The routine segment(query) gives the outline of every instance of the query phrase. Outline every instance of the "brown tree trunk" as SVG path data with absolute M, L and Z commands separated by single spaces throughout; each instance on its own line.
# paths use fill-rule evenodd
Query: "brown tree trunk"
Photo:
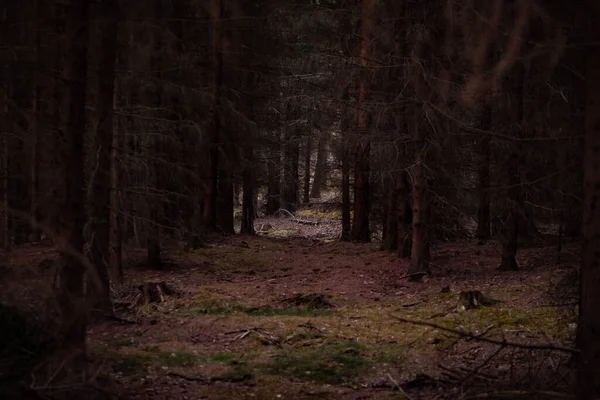
M 479 240 L 488 240 L 491 234 L 490 207 L 490 162 L 491 158 L 490 137 L 487 133 L 483 133 L 481 138 L 479 138 L 479 155 L 478 178 L 479 178 L 478 189 L 477 229 L 476 236 Z M 492 108 L 486 105 L 482 111 L 480 124 L 483 131 L 490 131 L 492 122 Z
M 354 173 L 354 211 L 351 235 L 352 240 L 360 242 L 367 242 L 371 241 L 369 217 L 370 209 L 370 184 L 369 180 L 370 166 L 369 109 L 368 111 L 369 85 L 370 48 L 375 20 L 376 0 L 362 0 L 362 32 L 360 46 L 360 57 L 361 75 L 359 84 L 358 115 L 357 121 L 358 135 L 356 150 Z
M 298 204 L 299 190 L 299 158 L 300 148 L 297 133 L 292 129 L 286 133 L 286 141 L 284 145 L 284 159 L 283 186 L 282 207 L 290 212 L 294 212 L 296 209 Z
M 234 168 L 232 159 L 234 155 L 234 151 L 233 144 L 229 135 L 222 135 L 227 142 L 222 145 L 222 149 L 225 155 L 219 165 L 217 210 L 218 220 L 218 231 L 225 234 L 234 234 L 234 207 L 233 168 Z
M 109 276 L 110 218 L 111 172 L 111 149 L 113 145 L 113 105 L 115 93 L 114 87 L 115 77 L 115 65 L 117 53 L 117 2 L 113 0 L 103 0 L 101 4 L 104 23 L 100 28 L 101 35 L 100 53 L 97 73 L 98 81 L 98 90 L 96 144 L 97 163 L 92 178 L 92 194 L 90 208 L 90 215 L 91 235 L 89 244 L 90 248 L 90 260 L 96 269 L 101 280 L 102 287 L 100 292 L 92 292 L 90 295 L 93 300 L 95 311 L 109 315 L 113 315 L 112 303 L 110 299 L 110 280 Z
M 590 2 L 595 18 L 590 26 L 589 42 L 594 44 L 594 48 L 589 49 L 587 55 L 587 82 L 586 104 L 584 171 L 583 245 L 580 275 L 580 296 L 579 319 L 577 343 L 580 351 L 579 358 L 578 385 L 577 400 L 595 400 L 600 398 L 600 319 L 597 314 L 600 309 L 600 264 L 600 205 L 598 201 L 600 194 L 600 127 L 600 63 L 600 7 Z
M 327 178 L 327 158 L 328 154 L 327 150 L 328 138 L 328 132 L 320 132 L 319 139 L 317 147 L 317 158 L 316 162 L 312 189 L 310 195 L 311 198 L 320 198 L 323 187 Z
M 59 107 L 60 118 L 59 131 L 59 158 L 60 166 L 59 175 L 62 181 L 58 217 L 59 237 L 57 241 L 60 258 L 59 284 L 57 292 L 61 318 L 61 346 L 70 353 L 70 361 L 66 368 L 75 376 L 85 378 L 86 334 L 86 311 L 84 293 L 84 280 L 85 270 L 83 256 L 84 245 L 83 230 L 85 222 L 84 165 L 84 145 L 87 57 L 88 33 L 88 12 L 89 2 L 74 0 L 64 2 L 63 14 L 59 13 L 64 24 L 66 43 L 61 76 L 65 86 L 61 91 Z M 101 283 L 95 282 L 98 287 Z
M 121 170 L 119 167 L 120 157 L 124 144 L 124 138 L 119 129 L 119 119 L 113 117 L 113 132 L 110 164 L 111 168 L 111 181 L 109 221 L 110 229 L 110 252 L 109 259 L 113 278 L 122 284 L 123 278 L 123 268 L 122 251 L 123 233 L 127 231 L 124 226 L 122 214 L 123 210 L 123 203 L 121 197 Z M 118 100 L 119 92 L 118 79 L 115 77 L 115 83 L 113 101 L 113 111 L 118 109 Z
M 303 198 L 302 202 L 307 205 L 310 201 L 310 189 L 311 171 L 312 139 L 313 141 L 312 134 L 309 133 L 307 139 L 305 147 L 304 160 L 304 173 Z
M 425 149 L 425 141 L 424 135 L 418 127 L 414 127 L 417 132 L 417 139 L 418 147 L 412 176 L 413 180 L 412 195 L 412 242 L 410 266 L 408 271 L 410 274 L 415 273 L 430 273 L 429 258 L 430 245 L 429 230 L 429 222 L 428 218 L 429 212 L 428 208 L 429 204 L 429 200 L 427 197 L 427 180 L 424 169 Z
M 39 219 L 38 179 L 39 171 L 39 167 L 41 162 L 40 155 L 40 143 L 41 113 L 42 108 L 40 103 L 41 99 L 41 70 L 42 66 L 41 57 L 41 16 L 39 0 L 34 0 L 34 16 L 35 20 L 34 24 L 35 34 L 35 69 L 33 83 L 32 97 L 33 125 L 30 133 L 31 137 L 30 158 L 29 172 L 30 176 L 29 184 L 30 212 L 31 226 L 30 241 L 36 242 L 40 240 Z
M 245 153 L 245 164 L 243 172 L 243 184 L 242 217 L 240 233 L 246 235 L 255 235 L 254 220 L 255 215 L 254 202 L 254 190 L 253 167 L 254 159 L 253 150 L 250 144 L 246 144 L 244 151 Z
M 410 184 L 407 171 L 402 169 L 396 176 L 397 180 L 396 184 L 397 196 L 397 215 L 398 221 L 396 225 L 398 230 L 396 237 L 398 241 L 397 246 L 397 253 L 399 257 L 404 258 L 411 256 L 412 244 L 412 237 L 411 233 L 412 219 L 411 196 Z
M 209 152 L 210 172 L 210 176 L 207 187 L 207 191 L 204 203 L 204 211 L 203 213 L 206 227 L 212 230 L 216 230 L 218 222 L 217 211 L 219 181 L 219 147 L 221 132 L 221 102 L 223 79 L 223 31 L 222 27 L 223 11 L 223 7 L 222 0 L 211 0 L 210 8 L 211 30 L 211 61 L 213 73 L 212 92 L 213 97 L 211 114 L 212 118 L 212 135 Z
M 269 159 L 267 167 L 268 178 L 267 197 L 266 214 L 271 215 L 277 212 L 280 208 L 280 196 L 281 164 L 281 155 L 280 132 L 276 129 L 272 137 L 272 142 L 269 147 Z
M 383 218 L 383 235 L 382 246 L 383 250 L 390 251 L 397 250 L 398 242 L 398 224 L 399 220 L 398 215 L 398 196 L 397 179 L 392 173 L 392 176 L 386 177 L 384 185 L 385 196 L 385 200 Z
M 504 170 L 506 174 L 507 193 L 506 218 L 503 232 L 501 264 L 498 269 L 506 271 L 510 270 L 514 271 L 519 269 L 516 257 L 518 246 L 519 226 L 524 210 L 523 196 L 519 169 L 520 163 L 519 145 L 516 141 L 510 144 L 510 151 L 505 163 Z M 513 116 L 512 120 L 515 125 L 517 130 L 522 129 L 517 126 L 523 122 L 523 107 L 524 85 L 523 77 L 524 73 L 524 66 L 517 66 L 514 75 L 514 86 L 515 92 L 513 97 L 513 101 L 509 103 L 510 110 Z M 515 132 L 517 138 L 521 136 L 521 132 Z

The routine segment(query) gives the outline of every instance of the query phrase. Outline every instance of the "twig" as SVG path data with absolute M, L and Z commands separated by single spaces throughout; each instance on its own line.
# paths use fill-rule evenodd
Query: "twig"
M 406 278 L 419 277 L 424 276 L 429 274 L 426 272 L 415 272 L 413 273 L 405 274 L 398 278 L 398 280 L 401 280 Z
M 186 375 L 171 371 L 166 374 L 169 376 L 178 377 L 188 381 L 209 383 L 207 382 L 209 382 L 206 378 L 201 376 L 197 377 L 188 376 Z
M 466 398 L 466 400 L 475 399 L 480 399 L 500 397 L 512 398 L 516 396 L 541 396 L 539 395 L 547 396 L 564 399 L 573 399 L 576 397 L 573 395 L 558 392 L 548 391 L 520 391 L 516 390 L 514 391 L 503 391 L 484 393 L 479 394 Z
M 394 379 L 391 375 L 391 374 L 388 373 L 387 376 L 393 384 L 402 394 L 406 399 L 411 400 L 413 399 L 402 389 L 402 388 Z
M 552 350 L 575 354 L 579 353 L 578 349 L 547 344 L 526 344 L 506 341 L 506 339 L 501 340 L 497 340 L 484 337 L 469 332 L 447 328 L 437 324 L 428 322 L 411 320 L 391 315 L 389 316 L 401 322 L 409 323 L 415 325 L 426 326 L 430 327 L 451 333 L 464 337 L 466 337 L 480 341 L 503 346 L 534 350 Z

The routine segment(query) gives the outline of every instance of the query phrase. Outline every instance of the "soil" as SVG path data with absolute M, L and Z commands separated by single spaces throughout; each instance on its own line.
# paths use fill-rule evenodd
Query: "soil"
M 558 266 L 553 246 L 542 241 L 519 251 L 520 272 L 499 272 L 500 246 L 495 240 L 479 246 L 476 241 L 434 245 L 432 256 L 433 275 L 415 283 L 405 278 L 408 262 L 380 249 L 378 244 L 343 243 L 336 240 L 339 229 L 329 218 L 308 213 L 301 217 L 320 224 L 303 224 L 284 217 L 259 221 L 273 227 L 255 237 L 232 236 L 191 251 L 176 245 L 164 251 L 167 268 L 161 272 L 145 268 L 143 250 L 128 249 L 125 282 L 114 291 L 118 315 L 129 322 L 107 321 L 89 327 L 89 353 L 100 374 L 110 378 L 120 399 L 388 399 L 547 398 L 569 393 L 572 381 L 569 352 L 553 348 L 573 346 L 576 316 L 574 285 L 578 253 L 576 244 L 566 246 Z M 42 261 L 54 258 L 54 248 L 48 243 L 17 248 L 1 269 L 2 301 L 40 310 L 40 295 L 47 292 L 54 275 L 51 263 Z M 475 290 L 500 303 L 457 312 L 458 293 Z M 160 301 L 138 302 L 139 286 L 149 282 L 164 282 L 174 291 Z M 545 344 L 549 349 L 535 350 L 485 342 L 467 335 L 521 344 Z M 428 326 L 404 322 L 399 319 L 433 324 Z M 454 334 L 436 327 L 464 332 L 468 335 Z

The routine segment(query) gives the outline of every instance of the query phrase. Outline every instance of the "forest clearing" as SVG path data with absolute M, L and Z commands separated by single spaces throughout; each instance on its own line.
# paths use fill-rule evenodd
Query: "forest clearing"
M 519 253 L 520 272 L 498 271 L 499 245 L 495 240 L 479 245 L 474 240 L 441 245 L 432 251 L 434 277 L 415 283 L 406 278 L 407 262 L 381 250 L 378 244 L 355 244 L 311 237 L 320 232 L 314 225 L 301 233 L 288 217 L 257 220 L 257 226 L 268 224 L 272 229 L 256 237 L 229 237 L 194 250 L 176 246 L 166 249 L 167 267 L 162 272 L 146 268 L 143 251 L 127 251 L 127 272 L 123 286 L 114 295 L 115 306 L 122 321 L 107 321 L 91 325 L 88 334 L 90 360 L 98 374 L 110 376 L 113 394 L 129 399 L 444 399 L 507 398 L 553 399 L 568 388 L 572 379 L 568 349 L 575 336 L 577 295 L 574 274 L 579 248 L 567 245 L 557 266 L 555 246 L 541 240 Z M 54 270 L 43 267 L 56 250 L 40 244 L 16 250 L 12 267 L 3 273 L 2 298 L 6 300 L 39 302 L 40 286 Z M 462 310 L 460 293 L 480 291 L 499 303 Z M 466 335 L 530 346 L 548 345 L 547 349 L 530 349 L 484 342 Z M 166 290 L 160 293 L 140 289 L 141 284 L 164 283 Z M 461 331 L 463 336 L 434 327 L 402 322 L 401 318 Z M 22 286 L 33 289 L 34 293 L 21 293 Z

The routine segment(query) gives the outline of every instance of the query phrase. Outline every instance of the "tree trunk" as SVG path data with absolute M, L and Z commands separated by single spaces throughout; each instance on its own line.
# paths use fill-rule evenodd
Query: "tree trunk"
M 253 150 L 250 144 L 246 144 L 244 151 L 246 160 L 243 172 L 243 189 L 242 220 L 240 233 L 244 235 L 255 235 L 254 222 L 255 213 L 254 206 L 254 191 L 253 166 L 254 161 Z
M 398 244 L 398 223 L 400 220 L 398 217 L 398 192 L 397 183 L 398 179 L 392 174 L 392 176 L 386 177 L 384 186 L 385 194 L 385 198 L 383 218 L 383 237 L 382 244 L 383 250 L 390 251 L 397 250 Z
M 490 136 L 484 133 L 479 139 L 479 155 L 478 178 L 479 178 L 478 191 L 477 228 L 476 237 L 480 240 L 488 240 L 491 234 L 490 209 L 490 163 L 491 159 Z M 483 131 L 490 131 L 492 122 L 492 111 L 491 107 L 486 105 L 482 111 L 480 124 Z
M 582 253 L 582 262 L 580 272 L 580 299 L 578 333 L 577 342 L 580 352 L 579 356 L 578 387 L 577 400 L 595 400 L 600 398 L 600 319 L 597 314 L 600 309 L 600 256 L 598 250 L 600 246 L 600 205 L 598 201 L 600 197 L 600 132 L 600 68 L 600 45 L 600 7 L 590 2 L 590 7 L 594 8 L 595 21 L 590 26 L 589 42 L 596 45 L 587 52 L 587 84 L 586 103 L 584 170 L 583 246 Z
M 358 134 L 354 173 L 354 211 L 351 235 L 352 240 L 360 242 L 371 242 L 369 221 L 370 205 L 370 185 L 369 181 L 370 165 L 369 111 L 368 109 L 369 85 L 370 48 L 375 20 L 375 0 L 362 0 L 362 35 L 360 43 L 360 59 L 361 73 L 359 85 L 358 114 L 357 122 Z
M 281 164 L 281 155 L 280 134 L 279 130 L 275 130 L 272 137 L 272 142 L 269 147 L 269 159 L 267 167 L 268 178 L 267 197 L 266 214 L 271 215 L 277 212 L 280 208 L 280 196 Z
M 146 194 L 146 202 L 148 214 L 146 220 L 146 232 L 147 264 L 148 268 L 158 270 L 163 268 L 160 243 L 161 229 L 159 223 L 162 215 L 161 214 L 159 204 L 162 200 L 159 194 L 161 187 L 160 169 L 157 163 L 161 156 L 161 138 L 155 134 L 149 134 L 145 141 L 145 151 L 147 156 L 146 177 L 146 187 L 153 191 Z M 156 97 L 155 104 L 156 110 L 160 110 L 164 107 L 165 103 L 162 86 L 160 84 L 163 78 L 163 62 L 161 50 L 164 44 L 160 36 L 161 32 L 156 32 L 154 39 L 154 67 L 157 72 L 155 77 L 157 82 L 155 85 Z M 163 0 L 155 0 L 155 18 L 162 23 L 163 15 Z M 160 129 L 152 124 L 151 126 L 157 131 Z M 157 120 L 160 120 L 161 115 L 157 115 Z
M 212 135 L 209 153 L 210 171 L 210 176 L 207 187 L 206 197 L 204 203 L 204 215 L 205 225 L 212 230 L 217 230 L 218 219 L 217 214 L 219 167 L 219 147 L 221 132 L 221 102 L 223 79 L 223 32 L 222 28 L 223 10 L 222 0 L 211 0 L 210 10 L 209 8 L 211 23 L 211 45 L 212 49 L 211 58 L 213 76 L 212 89 L 212 95 L 213 99 L 211 112 L 212 120 Z
M 109 263 L 110 233 L 111 166 L 112 156 L 111 149 L 113 145 L 113 105 L 115 93 L 114 87 L 115 77 L 115 65 L 117 53 L 117 4 L 115 0 L 103 0 L 101 4 L 103 19 L 106 23 L 101 28 L 102 35 L 99 49 L 100 53 L 97 73 L 98 81 L 98 90 L 96 144 L 97 163 L 92 179 L 92 194 L 90 208 L 90 223 L 91 227 L 90 248 L 90 260 L 96 269 L 103 285 L 101 291 L 91 293 L 94 305 L 94 310 L 110 316 L 114 313 L 110 297 Z
M 320 132 L 319 139 L 317 147 L 317 157 L 314 176 L 312 189 L 310 195 L 311 198 L 321 198 L 321 192 L 325 184 L 327 177 L 327 158 L 328 154 L 327 150 L 328 138 L 328 132 Z
M 398 230 L 396 237 L 398 241 L 397 248 L 397 255 L 402 258 L 410 257 L 412 244 L 412 233 L 411 235 L 412 219 L 411 194 L 409 178 L 406 170 L 402 170 L 396 176 L 397 180 L 396 184 L 397 196 L 397 215 L 398 221 L 396 225 Z
M 40 101 L 41 101 L 41 70 L 42 66 L 41 55 L 41 16 L 39 0 L 34 0 L 34 16 L 35 20 L 34 24 L 35 34 L 35 69 L 33 83 L 32 97 L 33 125 L 30 133 L 31 137 L 29 174 L 30 174 L 29 186 L 30 210 L 31 228 L 30 237 L 30 241 L 36 242 L 40 240 L 39 219 L 38 179 L 39 171 L 39 167 L 41 162 L 40 155 L 40 134 L 42 109 Z
M 123 225 L 123 218 L 121 213 L 123 212 L 123 204 L 121 196 L 122 191 L 121 186 L 121 170 L 119 167 L 120 157 L 124 144 L 124 136 L 119 129 L 119 119 L 113 117 L 113 130 L 110 167 L 111 181 L 109 221 L 110 229 L 110 251 L 109 258 L 113 279 L 116 279 L 119 283 L 123 283 L 123 265 L 122 254 L 123 232 L 126 232 Z M 118 109 L 118 98 L 119 94 L 118 83 L 118 79 L 115 77 L 115 83 L 113 101 L 113 111 Z
M 507 187 L 507 204 L 505 208 L 506 215 L 506 219 L 503 232 L 501 264 L 498 269 L 506 271 L 514 271 L 519 269 L 516 257 L 518 246 L 519 227 L 521 218 L 524 211 L 524 205 L 522 197 L 523 193 L 521 183 L 519 167 L 520 163 L 519 145 L 516 141 L 510 144 L 510 151 L 505 163 L 504 170 L 507 177 L 506 181 Z M 519 65 L 515 67 L 514 78 L 514 86 L 515 92 L 509 105 L 512 118 L 517 130 L 521 129 L 519 125 L 522 124 L 524 113 L 523 107 L 524 85 L 524 67 Z M 519 130 L 515 134 L 517 138 L 523 134 Z
M 312 134 L 308 133 L 307 142 L 306 142 L 304 158 L 304 174 L 303 197 L 303 203 L 307 205 L 310 201 L 310 189 L 311 167 L 311 163 L 312 143 L 313 137 L 312 139 Z
M 84 136 L 85 128 L 85 116 L 88 28 L 88 2 L 76 0 L 65 2 L 61 18 L 65 31 L 66 43 L 61 76 L 65 86 L 61 91 L 59 107 L 60 118 L 59 131 L 59 158 L 60 166 L 59 175 L 62 181 L 59 203 L 58 224 L 60 236 L 57 241 L 60 258 L 59 284 L 57 292 L 61 318 L 61 346 L 70 353 L 70 361 L 66 369 L 75 376 L 85 379 L 86 335 L 86 314 L 84 294 L 84 279 L 85 271 L 83 255 L 84 244 L 83 231 L 85 220 Z M 94 282 L 99 288 L 100 282 Z
M 221 136 L 228 142 L 221 145 L 225 155 L 219 165 L 218 188 L 218 207 L 217 211 L 218 219 L 218 229 L 221 233 L 228 234 L 234 234 L 234 207 L 233 168 L 234 168 L 232 159 L 234 155 L 234 151 L 233 144 L 230 137 Z
M 299 156 L 300 148 L 297 133 L 290 127 L 290 131 L 286 133 L 286 138 L 284 154 L 283 193 L 283 202 L 282 207 L 290 212 L 294 212 L 296 209 L 298 204 L 299 170 Z
M 419 128 L 415 126 L 418 145 L 413 173 L 412 204 L 412 242 L 410 266 L 408 270 L 409 274 L 416 273 L 430 273 L 429 258 L 430 245 L 428 211 L 429 201 L 427 197 L 427 179 L 425 174 L 424 161 L 425 141 L 424 135 Z

